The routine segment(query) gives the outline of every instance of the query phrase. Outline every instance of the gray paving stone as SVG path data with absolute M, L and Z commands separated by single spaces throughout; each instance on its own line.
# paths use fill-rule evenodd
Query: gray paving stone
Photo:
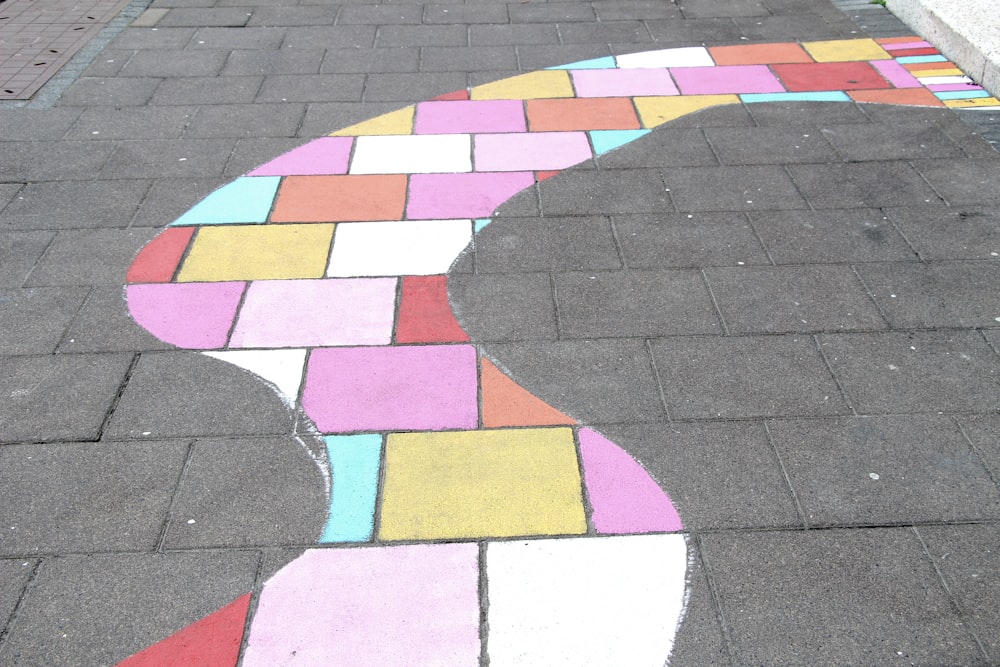
M 508 25 L 473 25 L 468 28 L 468 44 L 473 47 L 484 46 L 499 46 L 541 44 L 560 44 L 560 35 L 556 25 L 538 24 L 510 24 Z
M 317 74 L 320 70 L 320 64 L 324 58 L 325 50 L 321 48 L 289 48 L 277 50 L 249 50 L 245 49 L 232 51 L 220 73 L 225 76 L 271 75 L 288 74 Z
M 205 106 L 198 108 L 197 114 L 190 119 L 185 134 L 188 137 L 294 137 L 305 114 L 305 104 L 283 103 L 280 104 L 257 104 Z
M 985 203 L 995 205 L 1000 203 L 1000 190 L 995 185 L 1000 181 L 1000 160 L 993 159 L 981 160 L 971 160 L 960 159 L 954 160 L 914 161 L 914 165 L 920 173 L 941 196 L 951 205 L 961 206 L 976 203 Z
M 857 267 L 859 274 L 873 294 L 893 328 L 974 327 L 998 326 L 1000 315 L 1000 264 L 994 261 L 979 261 L 916 263 L 899 264 L 895 263 L 868 264 Z
M 218 177 L 184 178 L 172 178 L 164 177 L 155 179 L 131 221 L 132 227 L 160 227 L 174 221 L 188 209 L 229 180 Z
M 455 313 L 461 323 L 471 322 L 474 329 L 469 330 L 476 340 L 487 341 L 534 340 L 554 340 L 557 336 L 554 301 L 549 275 L 541 273 L 517 273 L 519 274 L 452 275 L 449 280 L 449 288 Z
M 38 561 L 33 559 L 12 559 L 10 560 L 0 560 L 0 630 L 6 628 L 8 620 L 15 609 L 30 579 Z
M 369 74 L 364 85 L 364 101 L 369 102 L 385 102 L 389 101 L 406 102 L 419 101 L 457 90 L 465 90 L 468 79 L 464 72 L 424 72 L 422 73 L 405 73 Z
M 373 46 L 382 46 L 382 44 L 375 44 L 376 28 L 371 26 L 354 26 L 312 26 L 292 27 L 285 29 L 287 33 L 281 44 L 282 49 L 295 48 L 362 48 L 367 49 Z
M 610 21 L 606 22 L 589 23 L 571 22 L 559 24 L 559 37 L 565 43 L 605 43 L 630 44 L 644 44 L 654 41 L 645 24 L 639 21 Z
M 292 432 L 293 416 L 270 387 L 250 374 L 232 365 L 189 351 L 149 352 L 141 355 L 105 434 L 108 439 L 182 437 L 192 436 L 288 434 Z
M 251 16 L 251 12 L 238 7 L 230 8 L 172 8 L 157 23 L 157 27 L 195 27 L 199 28 L 208 26 L 219 27 L 242 27 L 246 25 Z
M 272 3 L 262 1 L 254 4 L 260 5 L 254 8 L 247 24 L 249 26 L 286 26 L 309 26 L 332 25 L 335 21 L 341 8 L 336 5 L 298 6 L 289 6 L 285 3 L 274 7 Z M 241 1 L 237 0 L 237 4 Z
M 768 8 L 761 0 L 683 0 L 680 4 L 680 8 L 685 18 L 712 18 L 769 16 L 771 13 Z
M 596 12 L 599 20 L 603 21 L 627 19 L 636 20 L 673 18 L 682 18 L 679 8 L 674 3 L 665 3 L 654 0 L 597 0 L 591 4 Z
M 730 331 L 734 333 L 780 333 L 841 330 L 883 330 L 888 326 L 864 287 L 850 267 L 841 265 L 807 266 L 772 267 L 721 267 L 705 269 L 705 274 L 721 313 Z
M 139 29 L 134 28 L 123 31 L 110 43 L 110 48 L 118 50 L 167 49 L 182 49 L 191 41 L 196 32 L 194 28 L 169 28 L 157 29 L 143 28 Z
M 886 260 L 914 262 L 917 258 L 904 239 L 879 209 L 828 209 L 817 211 L 764 211 L 750 213 L 753 225 L 765 245 L 770 256 L 776 264 L 824 263 L 837 262 L 862 262 Z
M 726 44 L 737 43 L 743 38 L 743 33 L 731 18 L 709 18 L 707 19 L 690 19 L 681 21 L 660 19 L 649 20 L 644 22 L 654 41 L 661 47 L 686 46 L 705 44 Z
M 596 20 L 595 10 L 591 3 L 569 1 L 547 4 L 507 4 L 511 23 L 527 23 L 572 22 L 576 21 L 591 22 Z M 601 16 L 602 20 L 612 20 Z
M 198 441 L 177 492 L 164 542 L 167 549 L 220 546 L 313 544 L 322 533 L 329 507 L 322 472 L 301 442 L 294 437 L 273 437 L 207 440 Z M 317 436 L 313 449 L 322 449 Z
M 669 663 L 676 665 L 696 665 L 704 667 L 727 667 L 732 665 L 728 650 L 719 620 L 719 616 L 700 557 L 699 546 L 695 540 L 688 538 L 689 563 L 688 568 L 688 596 L 684 616 L 676 635 Z
M 797 102 L 791 103 L 769 102 L 745 104 L 745 107 L 756 124 L 762 126 L 823 126 L 831 124 L 871 123 L 871 119 L 862 110 L 863 105 L 853 103 L 835 102 L 823 103 L 815 102 L 807 103 Z
M 422 23 L 423 7 L 419 4 L 397 4 L 387 5 L 371 3 L 373 4 L 346 4 L 341 8 L 337 18 L 337 23 L 341 25 L 357 24 L 362 25 L 383 25 L 418 24 Z
M 824 335 L 818 339 L 826 357 L 856 409 L 862 414 L 875 414 L 925 412 L 960 412 L 996 410 L 1000 405 L 996 388 L 1000 372 L 1000 360 L 977 333 L 969 331 L 941 331 L 943 332 L 869 333 Z
M 801 192 L 814 208 L 840 208 L 926 205 L 939 206 L 943 203 L 935 192 L 909 163 L 898 161 L 874 161 L 868 162 L 841 164 L 789 165 L 788 169 Z
M 0 162 L 0 180 L 8 182 L 46 181 L 92 179 L 115 149 L 115 143 L 110 141 L 61 141 L 59 142 L 7 142 L 0 145 L 4 153 L 4 160 Z
M 149 180 L 120 180 L 115 182 L 103 181 L 45 181 L 26 185 L 0 215 L 0 224 L 6 229 L 72 229 L 127 226 L 130 218 L 150 187 Z
M 651 342 L 652 355 L 663 390 L 668 410 L 673 418 L 694 418 L 699 419 L 846 414 L 847 408 L 833 379 L 811 337 L 796 335 L 757 337 L 680 337 L 659 339 Z
M 53 238 L 55 233 L 44 231 L 30 231 L 28 232 L 0 232 L 0 288 L 9 288 L 20 287 L 37 261 Z
M 829 665 L 894 664 L 906 661 L 913 664 L 983 665 L 983 657 L 953 609 L 915 534 L 910 529 L 891 529 L 715 534 L 702 536 L 702 547 L 738 664 L 759 665 Z
M 82 354 L 14 357 L 0 357 L 0 395 L 7 397 L 0 407 L 0 439 L 4 442 L 38 442 L 58 440 L 88 441 L 96 439 L 131 362 L 131 354 Z
M 727 105 L 705 109 L 671 121 L 668 125 L 669 129 L 688 128 L 730 127 L 755 125 L 755 121 L 746 110 L 754 105 L 744 105 Z
M 276 103 L 293 102 L 316 102 L 361 101 L 364 82 L 364 76 L 360 74 L 313 74 L 311 75 L 277 75 L 267 76 L 255 98 L 255 102 L 272 102 Z
M 1000 416 L 993 414 L 962 416 L 957 419 L 964 433 L 968 438 L 980 458 L 990 471 L 994 479 L 1000 479 L 1000 436 Z
M 0 521 L 6 530 L 0 551 L 6 555 L 44 554 L 120 550 L 151 550 L 156 546 L 165 523 L 171 500 L 187 455 L 188 442 L 147 442 L 134 443 L 79 443 L 7 446 L 0 448 L 0 498 Z
M 806 15 L 783 16 L 736 17 L 732 19 L 744 39 L 752 41 L 790 41 L 835 39 L 859 35 L 857 26 L 845 17 L 839 20 Z
M 376 73 L 380 74 L 402 72 L 416 72 L 420 64 L 420 49 L 413 47 L 401 47 L 403 48 L 355 49 L 331 49 L 327 50 L 320 69 L 321 73 Z
M 518 66 L 518 59 L 514 46 L 497 46 L 493 47 L 423 47 L 420 51 L 419 67 L 422 72 L 460 72 L 489 71 L 503 69 L 516 70 Z
M 220 176 L 237 140 L 230 138 L 212 138 L 208 139 L 157 140 L 147 141 L 122 141 L 101 172 L 101 177 L 112 178 L 187 178 Z
M 258 552 L 228 550 L 137 554 L 73 555 L 44 560 L 7 639 L 0 649 L 0 661 L 26 667 L 78 666 L 82 655 L 95 664 L 114 664 L 221 608 L 253 588 L 259 561 Z
M 147 332 L 132 319 L 128 311 L 124 290 L 121 285 L 92 288 L 84 303 L 66 329 L 55 352 L 66 354 L 93 352 L 141 351 L 167 349 L 173 347 L 160 341 Z
M 996 555 L 1000 549 L 1000 529 L 995 525 L 959 525 L 955 526 L 926 526 L 917 529 L 938 569 L 942 572 L 950 593 L 957 602 L 965 621 L 986 648 L 990 662 L 996 662 L 1000 655 L 1000 617 L 995 602 L 1000 594 L 998 563 Z
M 59 106 L 141 106 L 148 102 L 161 82 L 160 78 L 150 77 L 112 78 L 106 77 L 88 78 L 78 79 L 59 99 Z
M 175 107 L 126 107 L 118 109 L 98 108 L 85 110 L 77 122 L 67 133 L 67 138 L 84 140 L 97 138 L 105 140 L 122 139 L 175 139 L 180 137 L 191 122 L 195 114 L 195 108 L 187 106 Z
M 260 165 L 303 144 L 300 138 L 248 138 L 240 139 L 235 147 L 223 173 L 226 177 L 234 178 L 245 174 Z
M 699 213 L 695 214 L 668 214 L 618 215 L 613 217 L 613 224 L 626 264 L 630 268 L 645 268 L 672 267 L 677 268 L 770 263 L 744 214 L 736 213 Z
M 218 75 L 226 61 L 230 51 L 225 49 L 213 50 L 200 49 L 196 51 L 156 50 L 146 50 L 138 51 L 123 68 L 119 76 L 136 77 L 198 77 Z
M 281 48 L 286 37 L 286 33 L 300 28 L 268 27 L 247 27 L 236 30 L 230 28 L 216 27 L 204 27 L 198 29 L 190 41 L 188 47 L 194 49 L 257 49 L 261 50 Z
M 709 128 L 704 131 L 721 164 L 732 165 L 803 163 L 820 163 L 839 160 L 837 153 L 824 137 L 824 131 L 817 127 L 804 126 L 791 131 L 787 126 L 768 126 L 753 128 Z
M 769 425 L 770 433 L 810 525 L 886 525 L 926 522 L 994 519 L 1000 511 L 1000 493 L 978 458 L 952 420 L 935 415 L 909 415 L 886 417 L 853 417 L 838 419 L 773 421 Z
M 125 274 L 135 255 L 155 235 L 151 229 L 128 229 L 66 230 L 59 232 L 33 270 L 25 284 L 30 287 L 86 285 L 120 285 L 124 283 Z
M 88 293 L 88 288 L 80 286 L 62 289 L 56 288 L 28 288 L 0 290 L 0 349 L 5 354 L 43 354 L 53 352 L 61 339 L 69 322 L 76 314 Z
M 124 49 L 122 50 L 110 48 L 103 51 L 94 62 L 89 65 L 83 72 L 83 76 L 88 77 L 109 77 L 116 76 L 128 62 L 138 51 L 134 49 Z
M 507 23 L 509 19 L 507 5 L 502 3 L 490 4 L 483 3 L 478 5 L 468 6 L 463 6 L 459 4 L 424 4 L 423 20 L 424 24 L 460 24 Z
M 582 423 L 661 422 L 666 417 L 643 341 L 627 339 L 544 342 L 493 343 L 483 346 L 485 353 L 529 391 Z M 460 317 L 463 324 L 475 340 L 480 340 L 479 327 Z
M 56 107 L 49 109 L 0 109 L 0 124 L 4 129 L 4 135 L 7 140 L 11 140 L 15 138 L 20 141 L 43 140 L 57 140 L 63 137 L 81 114 L 82 109 L 67 107 Z
M 25 184 L 19 183 L 0 183 L 0 213 L 14 199 L 23 188 Z
M 663 170 L 663 179 L 678 210 L 683 212 L 696 211 L 726 211 L 798 209 L 807 208 L 807 204 L 783 167 L 768 165 L 756 165 L 744 167 L 713 167 L 669 168 Z
M 677 508 L 686 529 L 690 531 L 796 527 L 804 526 L 796 511 L 792 494 L 760 422 L 742 421 L 738 422 L 668 423 L 597 426 L 599 430 L 638 459 L 669 495 Z
M 559 338 L 567 339 L 578 338 L 647 337 L 720 333 L 721 325 L 700 272 L 695 270 L 669 269 L 561 273 L 553 275 L 558 313 Z
M 926 124 L 886 125 L 880 123 L 867 125 L 860 124 L 829 126 L 822 128 L 822 134 L 846 160 L 852 161 L 893 159 L 963 157 L 963 150 L 938 128 Z
M 515 46 L 520 66 L 523 71 L 532 71 L 552 66 L 556 66 L 589 59 L 607 56 L 611 53 L 607 45 L 595 44 L 566 44 L 560 45 L 542 44 L 540 45 L 519 45 Z
M 396 110 L 402 106 L 398 103 L 373 103 L 350 102 L 346 103 L 309 103 L 306 108 L 306 114 L 298 132 L 298 136 L 311 138 L 326 135 L 334 131 L 371 118 Z
M 434 46 L 469 46 L 468 28 L 464 26 L 438 25 L 384 25 L 379 27 L 374 43 L 375 47 L 411 47 Z
M 265 79 L 259 76 L 241 76 L 237 77 L 202 77 L 172 78 L 164 80 L 150 100 L 151 105 L 209 105 L 247 103 L 254 101 Z
M 505 217 L 488 226 L 476 236 L 475 245 L 476 265 L 478 273 L 503 273 L 523 271 L 558 271 L 621 268 L 622 264 L 617 252 L 610 222 L 607 218 L 589 216 L 576 218 L 521 218 Z
M 575 169 L 558 175 L 543 182 L 539 187 L 542 209 L 546 215 L 581 215 L 668 212 L 672 211 L 671 200 L 658 170 L 648 169 L 611 170 L 600 172 Z
M 718 165 L 718 159 L 701 128 L 660 128 L 636 141 L 597 157 L 596 162 L 599 168 L 659 167 L 699 166 Z

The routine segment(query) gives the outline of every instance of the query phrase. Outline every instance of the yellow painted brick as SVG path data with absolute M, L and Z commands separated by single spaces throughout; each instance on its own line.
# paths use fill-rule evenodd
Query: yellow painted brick
M 936 69 L 911 71 L 910 74 L 915 77 L 919 78 L 941 76 L 964 76 L 965 73 L 960 68 L 950 68 L 946 69 Z
M 326 264 L 334 230 L 334 224 L 271 224 L 267 225 L 222 225 L 200 228 L 178 276 L 180 282 L 309 278 L 319 278 L 325 276 Z
M 393 135 L 405 135 L 412 134 L 414 121 L 414 107 L 410 106 L 371 119 L 334 132 L 329 136 Z
M 945 100 L 944 104 L 949 107 L 954 108 L 968 108 L 987 107 L 1000 106 L 1000 100 L 995 97 L 988 97 L 984 98 L 978 98 L 958 100 Z
M 652 128 L 685 115 L 710 107 L 729 104 L 737 104 L 741 101 L 737 95 L 725 94 L 721 95 L 663 96 L 641 97 L 635 97 L 634 102 L 644 128 Z
M 470 95 L 472 100 L 566 98 L 575 96 L 568 72 L 564 70 L 541 70 L 470 88 Z
M 384 540 L 420 540 L 582 534 L 586 532 L 586 521 L 582 498 L 582 488 L 572 431 L 568 428 L 535 428 L 417 433 L 394 433 L 387 436 L 383 493 L 380 520 L 380 538 Z
M 853 39 L 851 40 L 837 40 L 804 42 L 802 45 L 811 56 L 818 62 L 834 62 L 880 60 L 892 59 L 891 55 L 872 39 Z

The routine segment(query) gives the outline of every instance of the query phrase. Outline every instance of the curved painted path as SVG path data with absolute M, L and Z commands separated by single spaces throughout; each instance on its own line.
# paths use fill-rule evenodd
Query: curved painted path
M 236 364 L 264 378 L 292 407 L 301 407 L 326 443 L 326 459 L 318 462 L 328 480 L 329 514 L 317 548 L 307 550 L 266 582 L 251 616 L 251 594 L 122 663 L 128 665 L 196 664 L 235 665 L 246 633 L 243 665 L 480 665 L 663 665 L 683 615 L 687 553 L 680 519 L 668 496 L 634 459 L 606 438 L 526 392 L 472 344 L 449 309 L 446 272 L 496 208 L 519 192 L 563 170 L 638 139 L 661 124 L 711 106 L 779 101 L 843 101 L 997 109 L 998 103 L 926 43 L 915 37 L 670 49 L 603 58 L 543 70 L 456 92 L 384 115 L 305 144 L 210 194 L 141 250 L 128 273 L 128 305 L 137 322 L 162 340 Z

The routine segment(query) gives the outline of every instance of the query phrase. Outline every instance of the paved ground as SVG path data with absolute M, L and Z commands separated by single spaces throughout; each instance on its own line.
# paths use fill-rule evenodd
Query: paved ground
M 672 665 L 1000 664 L 998 589 L 1000 297 L 999 155 L 951 109 L 783 102 L 724 106 L 674 121 L 639 141 L 546 181 L 505 204 L 450 275 L 454 310 L 479 347 L 535 395 L 617 442 L 644 463 L 672 497 L 690 538 L 690 599 Z M 566 62 L 668 47 L 864 37 L 858 25 L 827 0 L 716 0 L 478 4 L 155 2 L 146 24 L 121 33 L 51 108 L 1 108 L 0 210 L 0 481 L 0 665 L 113 664 L 253 590 L 316 539 L 325 505 L 321 477 L 294 435 L 306 432 L 271 390 L 232 366 L 160 343 L 128 318 L 121 288 L 136 251 L 216 187 L 310 138 L 443 93 Z M 883 10 L 864 9 L 874 37 L 907 35 Z

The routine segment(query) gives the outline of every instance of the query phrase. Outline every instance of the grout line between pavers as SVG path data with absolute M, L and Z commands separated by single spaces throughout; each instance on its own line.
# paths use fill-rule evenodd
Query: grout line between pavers
M 650 366 L 660 399 L 660 403 L 668 424 L 674 421 L 667 399 L 662 380 L 656 364 L 652 348 L 652 339 L 647 338 L 643 341 L 647 356 L 647 360 Z
M 141 352 L 134 352 L 116 393 L 112 400 L 97 434 L 95 441 L 100 441 L 109 425 L 124 393 L 128 385 L 141 356 Z
M 972 627 L 967 621 L 967 616 L 948 583 L 945 576 L 916 526 L 910 528 L 919 542 L 923 553 L 932 566 L 945 593 L 953 609 L 958 616 L 963 627 L 976 644 L 986 661 L 990 663 L 990 656 L 986 647 Z
M 28 579 L 22 588 L 13 608 L 8 617 L 4 626 L 0 630 L 0 652 L 2 652 L 5 640 L 9 636 L 10 632 L 29 593 L 42 567 L 43 559 L 35 557 L 37 559 L 29 575 Z M 26 557 L 27 561 L 32 558 Z
M 185 457 L 180 470 L 177 475 L 174 486 L 153 550 L 154 553 L 163 553 L 168 530 L 173 517 L 176 502 L 187 471 L 193 458 L 196 441 L 195 439 L 188 438 L 188 445 L 185 453 Z
M 707 291 L 716 314 L 724 336 L 730 336 L 731 332 L 715 294 L 705 269 L 703 267 L 699 272 L 703 285 Z
M 480 667 L 488 667 L 490 662 L 488 650 L 489 626 L 489 618 L 488 613 L 489 607 L 487 563 L 487 542 L 478 542 L 478 573 L 479 623 L 478 627 L 479 631 L 480 647 L 479 663 Z
M 830 375 L 841 394 L 841 398 L 848 408 L 852 416 L 858 416 L 854 403 L 833 368 L 827 356 L 819 339 L 820 334 L 811 334 L 816 349 L 819 353 Z M 876 333 L 886 333 L 886 330 L 880 330 Z
M 895 330 L 889 317 L 876 298 L 874 290 L 866 283 L 854 264 L 849 264 L 852 273 L 855 277 L 869 300 L 885 323 L 887 331 L 891 331 Z M 905 263 L 910 265 L 910 262 Z
M 732 634 L 721 605 L 721 597 L 715 579 L 714 573 L 706 556 L 703 542 L 699 533 L 692 532 L 689 536 L 689 540 L 694 543 L 695 551 L 709 589 L 712 606 L 718 626 L 722 636 L 725 653 L 730 665 L 737 665 L 735 648 L 732 638 Z
M 790 496 L 793 502 L 800 519 L 805 529 L 811 528 L 811 523 L 792 482 L 786 466 L 778 450 L 772 433 L 769 427 L 768 419 L 764 419 L 760 422 L 764 430 L 773 459 L 778 465 Z
M 235 665 L 241 666 L 249 643 L 250 633 L 257 610 L 259 606 L 260 598 L 264 583 L 263 579 L 264 565 L 268 554 L 266 550 L 262 549 L 258 551 L 258 558 L 257 567 L 254 578 L 254 584 L 243 627 L 240 644 Z

